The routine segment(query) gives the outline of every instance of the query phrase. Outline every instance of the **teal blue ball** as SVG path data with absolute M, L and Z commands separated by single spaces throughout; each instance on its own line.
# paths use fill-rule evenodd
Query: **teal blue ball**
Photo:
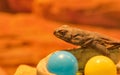
M 54 53 L 50 56 L 50 57 L 48 61 L 47 66 L 48 71 L 57 75 L 76 75 L 76 73 L 78 70 L 78 63 L 76 59 L 73 54 L 70 53 L 66 51 L 58 51 Z

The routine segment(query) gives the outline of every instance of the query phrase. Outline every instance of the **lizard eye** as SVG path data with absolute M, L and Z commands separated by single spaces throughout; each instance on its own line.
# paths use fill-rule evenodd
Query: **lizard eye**
M 65 36 L 68 31 L 66 30 L 60 30 L 57 32 L 63 36 Z

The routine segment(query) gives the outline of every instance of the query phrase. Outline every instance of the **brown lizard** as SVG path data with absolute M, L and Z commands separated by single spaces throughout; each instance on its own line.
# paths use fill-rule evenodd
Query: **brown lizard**
M 88 31 L 76 28 L 71 27 L 67 25 L 64 25 L 58 28 L 54 31 L 54 35 L 59 38 L 69 43 L 80 46 L 86 48 L 86 47 L 90 47 L 95 49 L 99 51 L 104 55 L 109 56 L 110 52 L 109 53 L 109 49 L 115 49 L 115 48 L 119 49 L 120 47 L 120 41 L 116 41 L 111 38 L 99 33 L 95 32 Z

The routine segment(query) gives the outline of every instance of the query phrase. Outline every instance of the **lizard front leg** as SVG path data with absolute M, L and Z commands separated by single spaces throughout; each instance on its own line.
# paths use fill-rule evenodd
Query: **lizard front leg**
M 110 53 L 107 48 L 103 45 L 99 44 L 99 42 L 95 41 L 94 40 L 91 44 L 91 46 L 95 49 L 100 51 L 103 55 L 108 56 L 110 55 Z
M 117 41 L 113 42 L 109 42 L 107 43 L 113 46 L 109 47 L 109 49 L 120 49 L 120 42 L 115 42 Z

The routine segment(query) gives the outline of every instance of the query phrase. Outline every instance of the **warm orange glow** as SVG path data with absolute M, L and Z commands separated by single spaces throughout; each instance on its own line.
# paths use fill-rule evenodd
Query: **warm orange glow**
M 18 66 L 18 65 L 22 64 L 26 64 L 34 66 L 43 58 L 52 52 L 59 50 L 74 48 L 77 46 L 72 45 L 61 40 L 57 38 L 53 35 L 53 31 L 58 27 L 63 24 L 69 24 L 76 27 L 87 30 L 99 32 L 107 35 L 116 39 L 120 39 L 120 11 L 120 1 L 118 0 L 88 0 L 90 1 L 82 0 L 1 0 L 0 3 L 0 66 L 4 66 L 3 67 L 8 74 L 9 75 L 13 75 L 13 74 Z M 14 14 L 13 12 L 18 12 Z M 5 12 L 5 11 L 9 11 L 10 12 Z M 62 11 L 66 10 L 65 11 L 65 12 Z M 28 13 L 25 12 L 30 12 Z

